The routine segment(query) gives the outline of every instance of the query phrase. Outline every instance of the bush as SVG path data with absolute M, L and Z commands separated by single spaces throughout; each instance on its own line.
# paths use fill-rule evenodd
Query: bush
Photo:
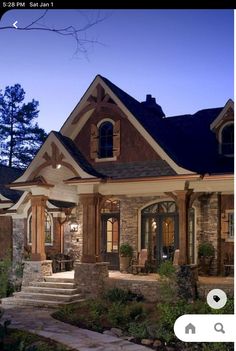
M 0 288 L 0 298 L 3 298 L 8 296 L 9 282 L 9 277 L 11 266 L 11 262 L 9 258 L 5 258 L 4 260 L 0 261 L 0 283 L 1 281 Z
M 174 275 L 175 271 L 175 267 L 173 265 L 172 261 L 167 260 L 163 262 L 162 262 L 159 267 L 158 272 L 161 277 L 172 277 Z
M 147 323 L 145 322 L 141 322 L 139 323 L 135 322 L 131 322 L 129 325 L 128 330 L 128 334 L 138 339 L 145 339 L 149 337 L 149 334 L 147 328 Z
M 129 301 L 143 301 L 144 299 L 143 295 L 134 293 L 129 290 L 125 290 L 120 288 L 111 288 L 113 289 L 109 289 L 104 295 L 104 298 L 111 302 L 116 302 L 125 303 Z
M 207 257 L 214 256 L 215 253 L 215 249 L 213 245 L 209 242 L 204 242 L 200 244 L 198 248 L 198 256 L 201 257 Z
M 124 243 L 120 245 L 120 251 L 119 249 L 120 256 L 127 257 L 132 257 L 133 255 L 133 247 L 128 243 Z

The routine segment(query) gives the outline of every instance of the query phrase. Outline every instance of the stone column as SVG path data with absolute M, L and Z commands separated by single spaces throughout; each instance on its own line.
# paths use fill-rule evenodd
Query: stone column
M 187 208 L 189 195 L 189 191 L 187 190 L 183 190 L 174 192 L 177 194 L 177 201 L 179 217 L 179 251 L 180 249 L 179 256 L 179 263 L 180 265 L 189 263 L 188 262 L 188 245 L 187 224 Z
M 32 261 L 42 261 L 46 259 L 45 248 L 45 212 L 47 197 L 43 195 L 33 195 L 32 197 L 31 195 L 32 215 L 32 225 L 31 229 L 32 243 Z
M 99 208 L 100 194 L 96 193 L 94 194 L 86 194 L 80 195 L 80 201 L 83 206 L 83 246 L 82 263 L 94 263 L 100 261 L 100 217 Z

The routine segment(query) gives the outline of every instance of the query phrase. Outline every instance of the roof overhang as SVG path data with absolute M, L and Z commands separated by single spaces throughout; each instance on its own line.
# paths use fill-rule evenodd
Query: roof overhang
M 234 110 L 234 103 L 232 99 L 229 99 L 220 113 L 215 120 L 211 123 L 210 128 L 212 130 L 213 130 L 218 127 L 221 123 L 222 120 L 230 107 L 231 108 Z

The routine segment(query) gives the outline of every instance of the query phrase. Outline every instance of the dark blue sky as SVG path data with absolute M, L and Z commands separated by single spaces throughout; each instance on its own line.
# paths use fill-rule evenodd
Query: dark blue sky
M 90 39 L 95 39 L 101 42 L 88 48 L 88 59 L 83 54 L 74 56 L 75 46 L 73 39 L 46 32 L 28 32 L 9 30 L 0 31 L 1 52 L 0 57 L 0 89 L 19 82 L 26 91 L 26 101 L 36 98 L 40 104 L 39 125 L 49 131 L 53 129 L 58 131 L 94 78 L 98 74 L 103 75 L 138 100 L 142 102 L 147 94 L 153 94 L 167 116 L 192 113 L 204 108 L 223 106 L 229 98 L 233 98 L 234 68 L 233 47 L 234 41 L 233 10 L 101 10 L 99 14 L 107 16 L 105 20 L 87 31 L 86 36 Z M 50 10 L 42 22 L 45 25 L 63 26 L 70 25 L 79 26 L 84 23 L 86 16 L 94 20 L 99 10 Z M 27 24 L 44 12 L 40 10 L 11 10 L 4 14 L 0 22 L 0 26 L 10 25 L 17 19 L 19 27 Z

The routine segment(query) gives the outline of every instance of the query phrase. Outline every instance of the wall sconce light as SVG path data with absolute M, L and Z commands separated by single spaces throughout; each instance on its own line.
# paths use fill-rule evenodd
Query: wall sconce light
M 56 169 L 60 169 L 61 168 L 61 164 L 59 163 L 57 164 L 56 165 Z
M 79 228 L 78 222 L 74 219 L 72 219 L 69 224 L 70 226 L 70 232 L 78 232 L 78 226 Z

